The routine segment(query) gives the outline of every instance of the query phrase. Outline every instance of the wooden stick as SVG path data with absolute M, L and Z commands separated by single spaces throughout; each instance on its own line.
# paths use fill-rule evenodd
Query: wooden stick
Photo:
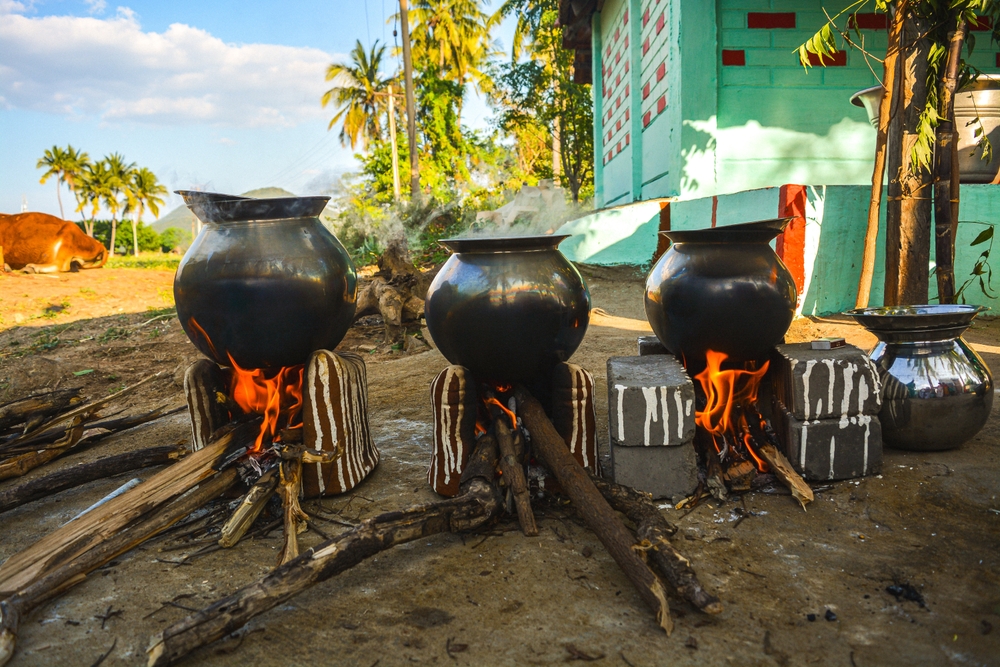
M 77 464 L 54 473 L 0 491 L 0 513 L 31 502 L 92 481 L 139 469 L 171 463 L 183 457 L 187 450 L 181 445 L 164 445 L 108 457 L 89 463 Z
M 665 590 L 661 582 L 637 552 L 634 538 L 595 487 L 587 473 L 577 462 L 545 413 L 540 403 L 522 386 L 515 389 L 519 415 L 531 436 L 531 443 L 534 451 L 553 474 L 580 514 L 633 584 L 647 604 L 655 611 L 657 622 L 669 636 L 673 627 Z
M 893 16 L 889 34 L 887 51 L 884 63 L 884 90 L 879 109 L 879 124 L 877 130 L 876 149 L 862 261 L 862 268 L 859 280 L 855 308 L 868 308 L 874 271 L 879 221 L 879 216 L 885 170 L 889 127 L 892 115 L 892 102 L 894 91 L 899 85 L 899 69 L 898 64 L 903 23 L 907 12 L 908 0 L 902 0 Z M 895 174 L 890 174 L 890 179 L 894 178 Z
M 530 495 L 524 473 L 524 468 L 515 451 L 514 440 L 511 431 L 504 422 L 504 415 L 497 417 L 494 423 L 500 454 L 500 460 L 499 464 L 502 475 L 509 481 L 514 497 L 515 506 L 522 531 L 525 536 L 538 536 L 538 530 L 536 522 L 531 506 Z
M 64 436 L 46 448 L 17 455 L 6 460 L 0 464 L 0 480 L 4 480 L 22 476 L 34 469 L 43 465 L 57 458 L 76 445 L 80 440 L 84 432 L 85 425 L 84 421 L 90 413 L 85 413 L 75 417 L 73 425 L 66 429 Z
M 301 492 L 301 458 L 296 458 L 280 461 L 280 470 L 279 493 L 281 494 L 283 507 L 284 545 L 279 557 L 279 566 L 289 562 L 299 556 L 297 536 L 308 529 L 308 516 L 301 507 L 299 500 Z
M 192 488 L 215 473 L 212 466 L 232 442 L 252 442 L 257 433 L 257 424 L 249 423 L 237 428 L 157 474 L 131 491 L 116 498 L 97 509 L 53 531 L 29 547 L 7 559 L 0 568 L 0 597 L 25 587 L 60 565 L 81 555 L 139 517 Z
M 30 423 L 36 419 L 42 420 L 67 408 L 73 401 L 79 397 L 80 387 L 45 392 L 13 401 L 0 405 L 0 430 L 25 422 Z M 39 422 L 28 428 L 34 428 Z
M 677 528 L 666 520 L 653 503 L 650 496 L 628 487 L 609 482 L 591 473 L 591 480 L 613 508 L 628 517 L 636 526 L 636 535 L 643 545 L 648 545 L 649 553 L 660 571 L 681 596 L 697 608 L 709 614 L 718 614 L 724 609 L 720 599 L 705 591 L 691 566 L 690 561 L 674 549 L 668 538 L 677 532 Z
M 256 520 L 276 490 L 278 483 L 278 476 L 275 470 L 271 469 L 265 473 L 251 488 L 244 497 L 241 503 L 222 527 L 221 534 L 218 544 L 224 548 L 231 548 L 239 542 Z
M 104 419 L 100 421 L 88 421 L 81 440 L 73 449 L 83 449 L 100 440 L 116 433 L 172 415 L 187 409 L 185 405 L 168 409 L 163 406 L 142 414 L 128 416 L 112 419 Z M 66 427 L 56 427 L 16 443 L 0 447 L 3 455 L 46 448 L 48 444 L 64 436 Z
M 487 435 L 480 438 L 462 476 L 461 495 L 447 500 L 413 507 L 403 511 L 388 512 L 366 520 L 335 538 L 310 549 L 294 560 L 279 567 L 257 582 L 168 627 L 152 638 L 147 654 L 149 667 L 173 664 L 196 649 L 219 639 L 239 629 L 256 616 L 284 603 L 301 592 L 393 546 L 443 532 L 465 532 L 480 527 L 500 514 L 503 505 L 494 480 L 498 453 L 495 439 Z
M 813 491 L 797 472 L 793 468 L 785 456 L 772 444 L 768 442 L 760 446 L 758 450 L 773 472 L 791 491 L 793 496 L 800 504 L 805 511 L 806 504 L 814 500 Z
M 0 667 L 6 664 L 12 655 L 15 648 L 20 620 L 25 617 L 40 604 L 62 593 L 84 580 L 89 573 L 161 532 L 224 492 L 238 480 L 236 468 L 230 468 L 202 482 L 189 492 L 174 500 L 165 507 L 140 521 L 111 535 L 107 539 L 71 561 L 60 566 L 5 600 L 0 601 Z

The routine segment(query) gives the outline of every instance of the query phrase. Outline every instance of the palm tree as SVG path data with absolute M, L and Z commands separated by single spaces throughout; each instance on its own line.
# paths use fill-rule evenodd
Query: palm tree
M 84 224 L 86 233 L 93 238 L 94 232 L 94 222 L 101 205 L 111 194 L 111 187 L 112 175 L 105 160 L 101 160 L 95 163 L 88 163 L 81 173 L 77 187 L 79 194 L 79 205 L 77 210 L 82 212 L 85 207 L 90 206 L 90 214 L 89 219 L 85 218 Z
M 61 200 L 61 185 L 64 181 L 67 156 L 65 151 L 61 148 L 55 145 L 50 149 L 44 151 L 43 157 L 38 160 L 35 168 L 47 168 L 47 170 L 40 179 L 40 183 L 44 184 L 50 176 L 56 176 L 57 199 L 60 211 L 60 217 L 65 219 L 63 207 Z
M 338 110 L 330 122 L 328 130 L 342 120 L 343 124 L 339 137 L 342 145 L 349 143 L 353 151 L 359 142 L 364 151 L 370 141 L 381 138 L 382 128 L 380 116 L 386 106 L 386 90 L 393 79 L 380 77 L 379 69 L 386 48 L 376 41 L 367 53 L 359 40 L 350 54 L 350 63 L 333 63 L 327 68 L 326 81 L 334 81 L 334 87 L 324 93 L 321 101 L 324 108 L 332 101 Z
M 167 195 L 167 189 L 159 183 L 157 177 L 146 167 L 131 170 L 127 189 L 131 194 L 126 205 L 126 212 L 131 212 L 135 215 L 131 218 L 133 237 L 134 255 L 138 256 L 139 252 L 138 239 L 138 226 L 142 220 L 142 216 L 147 208 L 155 216 L 159 216 L 159 208 L 164 202 L 162 195 Z
M 118 153 L 112 153 L 104 158 L 109 176 L 107 182 L 107 188 L 102 197 L 103 202 L 112 214 L 109 250 L 109 257 L 113 257 L 115 252 L 115 243 L 118 212 L 125 206 L 134 206 L 132 193 L 128 187 L 131 172 L 135 169 L 135 163 L 126 164 L 123 156 Z
M 70 145 L 68 145 L 65 151 L 65 165 L 63 179 L 72 193 L 77 203 L 76 212 L 81 211 L 83 205 L 79 189 L 84 179 L 87 168 L 91 165 L 89 155 L 85 152 L 79 151 Z
M 481 68 L 495 52 L 490 39 L 491 30 L 500 20 L 500 13 L 490 16 L 481 11 L 478 0 L 417 0 L 412 11 L 414 22 L 412 36 L 415 60 L 435 66 L 444 79 L 454 81 L 462 91 L 470 77 L 478 88 L 485 77 Z M 458 119 L 460 124 L 462 101 L 461 97 L 457 102 Z

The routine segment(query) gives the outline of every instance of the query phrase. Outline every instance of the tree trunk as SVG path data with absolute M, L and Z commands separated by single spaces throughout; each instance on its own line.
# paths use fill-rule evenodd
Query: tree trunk
M 404 59 L 404 77 L 406 100 L 407 124 L 410 162 L 411 200 L 419 202 L 421 197 L 419 179 L 418 156 L 416 142 L 415 98 L 413 78 L 408 17 L 408 0 L 399 0 L 402 35 L 402 47 Z
M 954 241 L 953 228 L 958 219 L 959 189 L 953 186 L 953 173 L 957 172 L 957 161 L 952 161 L 957 147 L 957 134 L 954 128 L 954 95 L 958 85 L 958 74 L 967 25 L 965 19 L 959 19 L 956 30 L 949 35 L 949 46 L 946 64 L 940 88 L 939 113 L 940 119 L 936 134 L 934 184 L 936 278 L 940 304 L 952 304 L 955 298 Z
M 906 18 L 903 33 L 904 51 L 901 125 L 895 151 L 899 154 L 898 199 L 898 219 L 895 236 L 891 236 L 887 225 L 886 280 L 886 305 L 906 305 L 926 303 L 928 298 L 928 283 L 931 207 L 931 170 L 915 165 L 911 155 L 918 139 L 917 132 L 920 116 L 924 109 L 927 97 L 926 76 L 930 41 L 925 37 L 928 27 L 923 20 L 911 16 Z
M 111 222 L 111 230 L 109 248 L 109 257 L 114 257 L 115 253 L 116 230 L 116 226 L 117 222 L 113 215 Z
M 138 240 L 138 233 L 137 229 L 138 225 L 138 217 L 131 219 L 132 233 L 133 231 L 133 238 L 134 256 L 138 257 L 139 253 Z
M 885 88 L 879 109 L 879 122 L 874 165 L 861 271 L 855 308 L 864 308 L 869 305 L 871 286 L 873 277 L 876 251 L 880 209 L 890 124 L 896 108 L 893 103 L 895 92 L 899 87 L 900 69 L 899 52 L 904 18 L 908 8 L 908 0 L 903 0 L 893 16 L 884 66 L 884 84 Z
M 57 194 L 57 199 L 60 211 L 60 218 L 65 220 L 63 205 L 61 199 L 61 179 L 57 178 L 56 182 Z

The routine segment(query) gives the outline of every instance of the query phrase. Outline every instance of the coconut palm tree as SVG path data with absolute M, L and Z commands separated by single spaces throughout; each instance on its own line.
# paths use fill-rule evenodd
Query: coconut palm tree
M 132 194 L 128 186 L 130 174 L 135 168 L 135 163 L 126 163 L 124 157 L 118 153 L 112 153 L 104 158 L 108 173 L 107 187 L 102 197 L 102 202 L 112 214 L 109 250 L 109 257 L 113 257 L 115 252 L 115 243 L 118 213 L 124 207 L 130 205 L 134 206 L 132 199 Z
M 84 220 L 85 232 L 93 238 L 94 232 L 94 222 L 101 205 L 111 194 L 111 187 L 112 175 L 105 160 L 101 160 L 95 163 L 88 163 L 81 173 L 77 187 L 79 194 L 77 211 L 84 212 L 85 208 L 90 207 L 89 217 Z
M 328 130 L 339 122 L 343 122 L 339 138 L 342 145 L 350 144 L 352 151 L 360 141 L 362 150 L 366 149 L 369 142 L 382 136 L 381 116 L 386 106 L 386 90 L 393 79 L 380 77 L 381 62 L 386 48 L 376 40 L 367 53 L 359 40 L 350 54 L 350 63 L 333 63 L 327 68 L 326 81 L 334 81 L 334 87 L 324 93 L 321 100 L 323 108 L 332 102 L 338 110 L 330 122 Z
M 43 157 L 39 159 L 36 165 L 37 168 L 47 168 L 47 170 L 40 179 L 40 183 L 43 184 L 52 176 L 56 176 L 57 199 L 60 211 L 60 217 L 65 219 L 63 207 L 61 200 L 61 186 L 65 181 L 65 170 L 67 159 L 67 153 L 61 148 L 55 145 L 50 149 L 44 151 Z
M 79 189 L 83 181 L 87 168 L 91 165 L 89 156 L 86 152 L 80 151 L 68 145 L 65 151 L 65 162 L 63 178 L 74 197 L 77 203 L 76 212 L 81 211 L 83 205 Z
M 131 170 L 127 189 L 130 193 L 125 212 L 134 214 L 131 220 L 133 236 L 134 255 L 138 256 L 139 252 L 138 239 L 138 226 L 142 220 L 142 216 L 147 208 L 155 216 L 159 216 L 159 208 L 164 202 L 162 196 L 167 194 L 167 190 L 158 180 L 154 173 L 146 167 Z
M 457 83 L 462 91 L 470 79 L 478 88 L 484 77 L 482 67 L 496 51 L 490 39 L 491 30 L 500 21 L 500 14 L 490 16 L 483 12 L 477 0 L 416 0 L 412 12 L 414 24 L 412 35 L 415 60 L 436 67 L 441 77 Z M 456 103 L 459 122 L 461 117 L 462 99 Z

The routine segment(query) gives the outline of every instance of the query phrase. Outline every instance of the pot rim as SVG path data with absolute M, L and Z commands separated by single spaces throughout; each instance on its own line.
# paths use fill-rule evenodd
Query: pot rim
M 311 218 L 316 218 L 321 214 L 330 198 L 329 196 L 290 197 L 258 199 L 254 198 L 236 197 L 214 193 L 199 193 L 199 195 L 210 195 L 192 197 L 190 201 L 185 196 L 185 202 L 189 209 L 201 220 L 206 223 L 222 223 Z M 225 200 L 220 197 L 230 197 Z
M 723 226 L 690 230 L 681 230 L 662 231 L 658 234 L 665 237 L 675 244 L 694 243 L 767 243 L 783 232 L 786 227 L 795 217 L 785 217 Z
M 554 234 L 547 235 L 514 236 L 498 237 L 460 237 L 444 239 L 440 239 L 439 243 L 455 253 L 491 253 L 510 252 L 555 250 L 560 243 L 571 236 L 567 234 L 562 235 Z
M 885 332 L 918 332 L 942 330 L 969 326 L 976 316 L 990 309 L 990 307 L 959 304 L 922 304 L 918 305 L 852 309 L 844 312 L 872 333 Z
M 983 90 L 1000 88 L 1000 74 L 996 73 L 981 73 L 974 82 L 964 89 L 956 90 L 956 94 L 967 93 L 976 90 Z M 851 104 L 858 107 L 864 107 L 861 98 L 876 91 L 880 91 L 884 89 L 882 85 L 877 85 L 859 91 L 853 94 L 850 99 Z

